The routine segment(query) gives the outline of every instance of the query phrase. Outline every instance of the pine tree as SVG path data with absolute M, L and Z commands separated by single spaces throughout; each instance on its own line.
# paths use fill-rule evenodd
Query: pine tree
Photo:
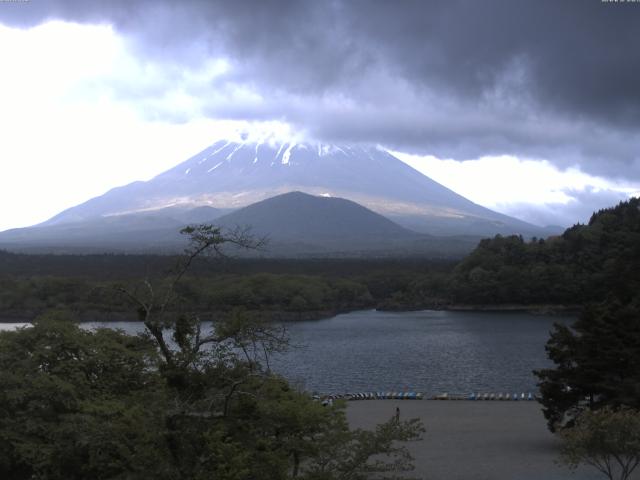
M 629 302 L 611 300 L 587 308 L 571 328 L 557 324 L 546 347 L 549 358 L 556 364 L 555 368 L 547 369 L 534 372 L 540 379 L 541 402 L 544 406 L 544 413 L 551 431 L 573 424 L 574 418 L 585 409 L 598 409 L 604 406 L 624 406 L 640 408 L 640 296 Z

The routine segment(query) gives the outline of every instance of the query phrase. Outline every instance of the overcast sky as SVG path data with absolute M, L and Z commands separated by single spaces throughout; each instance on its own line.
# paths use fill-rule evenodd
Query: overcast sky
M 56 0 L 0 1 L 0 201 L 3 205 L 0 229 L 33 224 L 115 186 L 152 177 L 238 129 L 272 129 L 323 142 L 355 142 L 381 144 L 421 171 L 479 204 L 540 224 L 570 224 L 587 221 L 591 212 L 640 192 L 640 2 L 604 2 L 600 0 L 366 1 Z

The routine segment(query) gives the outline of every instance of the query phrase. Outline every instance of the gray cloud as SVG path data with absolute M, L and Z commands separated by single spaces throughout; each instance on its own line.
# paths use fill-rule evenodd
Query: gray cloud
M 592 214 L 604 208 L 608 208 L 628 199 L 628 195 L 616 191 L 604 189 L 587 188 L 583 190 L 565 190 L 564 193 L 572 199 L 567 204 L 561 203 L 552 203 L 541 205 L 535 205 L 524 203 L 518 203 L 510 204 L 501 210 L 502 212 L 541 226 L 554 225 L 568 227 L 578 223 L 587 224 Z
M 210 57 L 226 57 L 231 63 L 232 71 L 206 85 L 185 83 L 184 88 L 200 100 L 202 112 L 212 117 L 254 120 L 283 120 L 319 139 L 381 143 L 396 149 L 462 160 L 490 154 L 512 154 L 549 160 L 562 167 L 577 164 L 587 172 L 609 177 L 640 179 L 640 51 L 637 47 L 640 3 L 608 4 L 599 0 L 569 1 L 536 0 L 446 1 L 298 1 L 112 0 L 104 3 L 81 0 L 36 1 L 0 4 L 0 22 L 25 27 L 56 17 L 81 22 L 109 22 L 127 38 L 136 55 L 166 68 L 167 78 L 154 84 L 112 86 L 115 95 L 140 103 L 157 117 L 184 118 L 157 100 L 159 92 L 181 81 L 176 69 L 197 68 Z

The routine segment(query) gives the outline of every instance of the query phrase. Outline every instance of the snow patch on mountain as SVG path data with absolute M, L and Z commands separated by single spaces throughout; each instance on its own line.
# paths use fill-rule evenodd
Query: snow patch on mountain
M 226 161 L 230 161 L 234 154 L 244 146 L 244 143 L 239 143 L 234 149 L 225 159 Z
M 287 144 L 286 143 L 282 143 L 279 148 L 277 152 L 271 165 L 272 167 L 278 160 L 278 158 L 283 150 Z
M 258 150 L 260 146 L 264 142 L 257 142 L 255 146 L 255 154 L 253 162 L 253 164 L 255 164 L 257 163 L 259 158 L 258 154 Z
M 291 143 L 287 148 L 284 153 L 282 157 L 282 164 L 284 165 L 288 165 L 289 163 L 290 158 L 292 149 L 296 146 L 296 143 Z
M 204 162 L 209 158 L 215 155 L 224 149 L 229 145 L 231 144 L 231 141 L 227 141 L 224 145 L 213 152 L 203 157 L 198 163 L 198 164 L 202 164 Z
M 223 164 L 225 162 L 219 162 L 214 166 L 207 170 L 207 173 L 209 173 L 215 170 Z
M 413 169 L 379 146 L 337 145 L 289 140 L 282 142 L 275 141 L 272 137 L 265 137 L 256 142 L 245 139 L 239 142 L 220 140 L 186 161 L 146 182 L 138 182 L 111 190 L 104 195 L 61 213 L 49 222 L 57 223 L 121 212 L 164 207 L 178 199 L 193 206 L 208 205 L 218 208 L 239 208 L 264 199 L 296 190 L 315 195 L 346 198 L 398 221 L 405 219 L 429 232 L 440 234 L 467 232 L 465 228 L 448 228 L 459 219 L 466 226 L 482 225 L 482 234 L 519 232 L 533 227 L 475 204 Z M 512 229 L 494 226 L 515 225 Z

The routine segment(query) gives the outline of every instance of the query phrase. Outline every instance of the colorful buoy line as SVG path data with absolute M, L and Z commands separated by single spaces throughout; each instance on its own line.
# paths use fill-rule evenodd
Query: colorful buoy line
M 481 401 L 533 401 L 538 399 L 538 395 L 530 392 L 512 393 L 485 393 L 473 392 L 468 394 L 462 393 L 442 393 L 431 396 L 425 396 L 423 393 L 410 391 L 400 392 L 364 392 L 326 395 L 322 396 L 317 395 L 313 396 L 316 400 L 323 401 L 343 399 L 346 400 L 368 400 L 383 399 L 406 400 L 420 400 L 424 399 L 435 400 L 458 400 Z

